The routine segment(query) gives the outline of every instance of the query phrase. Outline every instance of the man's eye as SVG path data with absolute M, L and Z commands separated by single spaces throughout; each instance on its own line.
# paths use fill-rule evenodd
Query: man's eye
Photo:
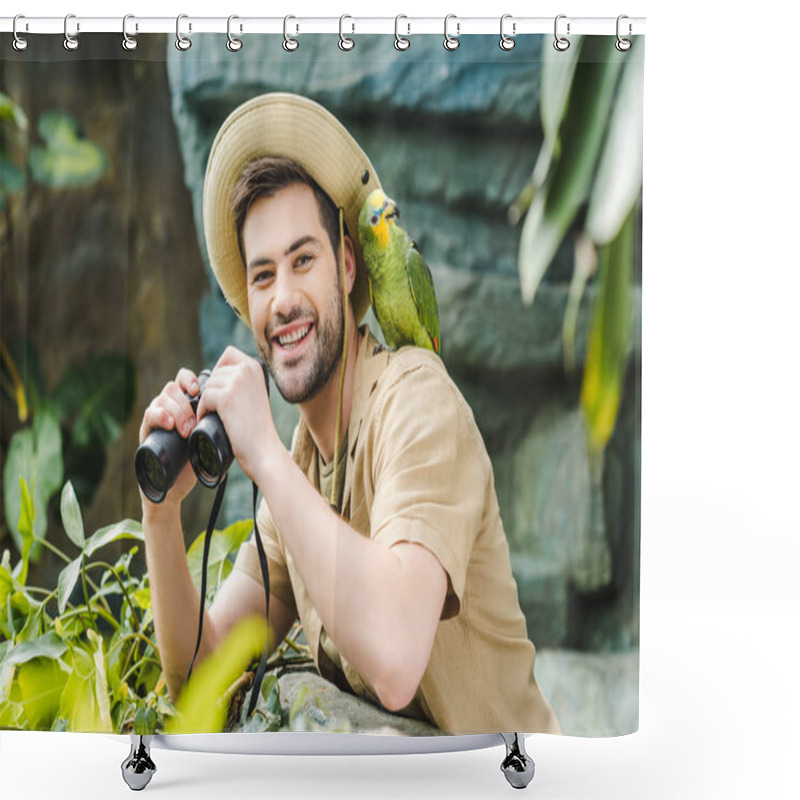
M 311 262 L 312 258 L 310 254 L 305 253 L 298 256 L 295 262 L 295 266 L 304 266 Z
M 272 276 L 272 272 L 268 270 L 263 270 L 257 272 L 253 274 L 252 281 L 254 283 L 262 283 L 268 281 Z

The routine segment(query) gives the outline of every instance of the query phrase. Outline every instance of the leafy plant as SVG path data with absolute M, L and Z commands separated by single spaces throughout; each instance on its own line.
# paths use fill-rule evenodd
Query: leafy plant
M 176 705 L 169 700 L 156 644 L 148 577 L 132 574 L 131 563 L 144 536 L 140 523 L 129 519 L 104 527 L 87 537 L 75 490 L 68 481 L 62 489 L 60 503 L 61 522 L 77 554 L 71 557 L 35 533 L 36 509 L 24 478 L 20 480 L 21 514 L 18 526 L 23 538 L 20 561 L 12 568 L 9 550 L 4 552 L 0 564 L 0 729 L 99 731 L 123 733 L 199 732 L 222 731 L 231 717 L 231 707 L 252 682 L 251 664 L 259 657 L 265 639 L 266 621 L 251 618 L 239 625 L 216 651 L 198 666 Z M 282 705 L 277 677 L 269 673 L 263 682 L 258 713 L 243 727 L 247 730 L 309 729 L 315 724 L 313 703 L 310 712 L 295 703 L 291 709 Z M 212 589 L 216 592 L 252 523 L 240 522 L 213 534 L 220 545 L 212 547 L 213 559 L 209 567 Z M 28 585 L 28 563 L 33 544 L 37 542 L 65 561 L 54 589 Z M 295 641 L 300 629 L 297 625 L 269 660 L 273 669 L 310 661 L 309 652 Z M 99 555 L 111 544 L 123 541 L 135 543 L 112 564 Z M 190 555 L 202 547 L 202 534 L 189 549 Z M 297 652 L 297 657 L 286 658 L 287 649 Z
M 574 363 L 574 344 L 579 304 L 588 281 L 600 266 L 584 375 L 582 401 L 591 457 L 597 460 L 613 432 L 630 341 L 635 226 L 634 221 L 642 183 L 642 72 L 643 41 L 627 52 L 618 52 L 606 37 L 573 37 L 567 51 L 546 48 L 543 54 L 540 107 L 544 140 L 531 178 L 508 214 L 513 223 L 524 217 L 518 259 L 523 301 L 531 304 L 542 279 L 563 240 L 582 211 L 586 210 L 575 250 L 575 264 L 563 331 L 565 362 L 569 369 Z
M 23 109 L 5 94 L 0 93 L 0 124 L 2 131 L 0 138 L 0 211 L 4 206 L 6 194 L 20 193 L 26 189 L 28 169 L 36 182 L 52 188 L 61 189 L 88 186 L 108 171 L 108 158 L 102 148 L 81 135 L 77 121 L 68 114 L 53 110 L 46 111 L 38 118 L 37 133 L 45 145 L 28 148 L 28 119 Z
M 634 274 L 636 218 L 642 188 L 642 111 L 643 41 L 625 53 L 615 50 L 608 37 L 573 37 L 568 51 L 546 48 L 543 55 L 540 106 L 544 140 L 531 178 L 508 213 L 513 224 L 524 216 L 518 261 L 523 301 L 530 305 L 547 270 L 568 232 L 578 223 L 573 272 L 563 326 L 564 361 L 568 372 L 574 368 L 576 331 L 580 304 L 589 279 L 599 270 L 591 317 L 580 400 L 586 436 L 590 472 L 590 519 L 586 530 L 577 532 L 570 572 L 575 585 L 582 591 L 595 591 L 611 583 L 613 561 L 605 530 L 602 488 L 605 450 L 615 428 L 632 334 L 632 287 Z
M 5 459 L 3 482 L 5 523 L 20 550 L 23 536 L 17 526 L 21 510 L 19 484 L 21 477 L 30 488 L 36 515 L 35 532 L 36 538 L 30 554 L 34 563 L 38 560 L 47 523 L 47 509 L 50 499 L 60 489 L 65 477 L 70 480 L 80 501 L 86 504 L 91 502 L 104 472 L 108 449 L 118 437 L 133 408 L 135 393 L 135 369 L 131 360 L 123 354 L 107 353 L 94 357 L 84 365 L 72 365 L 65 373 L 51 394 L 47 394 L 38 364 L 38 357 L 32 343 L 22 338 L 11 349 L 0 340 L 0 354 L 3 366 L 2 385 L 5 394 L 16 405 L 19 422 L 25 425 L 11 437 Z
M 24 478 L 20 482 L 22 508 L 19 529 L 23 537 L 22 557 L 12 570 L 9 551 L 4 551 L 0 565 L 0 727 L 35 729 L 130 732 L 140 729 L 145 733 L 163 725 L 163 719 L 174 712 L 166 696 L 158 651 L 153 641 L 153 625 L 147 576 L 139 578 L 131 573 L 131 562 L 139 547 L 132 547 L 112 564 L 97 557 L 100 550 L 117 541 L 143 539 L 141 524 L 129 519 L 103 528 L 86 538 L 80 507 L 71 483 L 66 483 L 61 494 L 61 514 L 63 525 L 79 554 L 72 559 L 35 532 L 36 509 Z M 28 561 L 34 541 L 51 550 L 66 562 L 54 589 L 27 585 Z

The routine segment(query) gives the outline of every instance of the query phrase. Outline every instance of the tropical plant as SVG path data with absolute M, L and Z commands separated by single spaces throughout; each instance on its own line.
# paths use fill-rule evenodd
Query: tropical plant
M 616 50 L 608 37 L 573 37 L 566 52 L 547 47 L 543 53 L 540 102 L 543 141 L 532 176 L 508 213 L 513 224 L 523 218 L 518 261 L 523 301 L 531 305 L 542 279 L 568 232 L 578 223 L 573 272 L 563 326 L 563 347 L 566 370 L 574 369 L 578 310 L 588 281 L 597 272 L 597 286 L 591 316 L 581 392 L 581 407 L 585 426 L 592 484 L 592 522 L 583 565 L 574 571 L 576 581 L 585 591 L 601 587 L 610 581 L 610 554 L 603 532 L 601 490 L 604 451 L 615 428 L 633 330 L 632 305 L 636 226 L 642 186 L 642 110 L 643 40 L 624 53 Z
M 253 682 L 252 662 L 258 658 L 265 639 L 266 622 L 246 619 L 210 657 L 200 664 L 175 705 L 169 700 L 155 637 L 148 576 L 137 577 L 130 567 L 143 537 L 141 523 L 127 519 L 86 536 L 80 506 L 71 483 L 64 484 L 60 501 L 61 522 L 77 554 L 71 557 L 35 532 L 36 509 L 25 479 L 20 479 L 22 548 L 19 561 L 12 569 L 10 552 L 5 550 L 0 561 L 0 728 L 85 731 L 149 734 L 159 732 L 209 732 L 240 725 L 241 696 Z M 259 710 L 246 724 L 246 730 L 311 729 L 313 718 L 306 719 L 305 695 L 289 708 L 282 704 L 275 669 L 311 661 L 307 648 L 297 642 L 297 625 L 268 661 L 271 671 L 262 683 Z M 206 574 L 212 597 L 232 568 L 232 561 L 252 524 L 240 522 L 215 533 Z M 28 582 L 30 552 L 37 541 L 65 562 L 54 589 L 34 586 Z M 190 569 L 195 585 L 200 586 L 203 533 L 188 548 Z M 121 542 L 134 543 L 112 564 L 99 554 L 110 545 Z
M 8 96 L 0 92 L 0 211 L 4 207 L 6 195 L 24 192 L 26 187 L 28 170 L 37 183 L 58 189 L 87 186 L 96 181 L 108 170 L 108 158 L 102 148 L 82 136 L 77 121 L 68 114 L 55 110 L 46 111 L 39 116 L 37 132 L 44 145 L 28 146 L 28 118 L 23 109 Z
M 5 457 L 3 477 L 4 523 L 19 550 L 24 540 L 18 526 L 21 511 L 20 478 L 29 488 L 36 513 L 35 530 L 37 537 L 29 557 L 36 563 L 41 553 L 41 540 L 47 527 L 47 509 L 50 500 L 61 487 L 65 478 L 71 481 L 80 502 L 86 505 L 92 501 L 105 469 L 108 449 L 119 436 L 132 411 L 135 395 L 135 366 L 125 354 L 107 353 L 95 356 L 82 365 L 73 365 L 68 368 L 53 391 L 48 394 L 42 377 L 36 347 L 28 340 L 21 336 L 9 347 L 0 339 L 0 356 L 3 368 L 0 376 L 3 392 L 14 404 L 21 427 L 10 439 Z

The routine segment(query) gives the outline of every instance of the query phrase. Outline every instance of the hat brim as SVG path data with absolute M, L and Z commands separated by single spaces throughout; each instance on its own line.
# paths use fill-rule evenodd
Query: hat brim
M 355 251 L 356 275 L 351 297 L 357 322 L 362 320 L 369 305 L 368 278 L 358 234 L 358 216 L 363 203 L 371 191 L 381 186 L 372 164 L 358 144 L 341 123 L 321 105 L 305 97 L 287 93 L 271 93 L 256 97 L 236 108 L 223 123 L 212 145 L 205 176 L 203 199 L 203 223 L 210 264 L 225 298 L 240 318 L 250 327 L 245 269 L 239 250 L 236 227 L 231 205 L 231 194 L 246 165 L 252 161 L 265 156 L 284 157 L 299 163 L 330 197 L 336 206 L 342 208 Z

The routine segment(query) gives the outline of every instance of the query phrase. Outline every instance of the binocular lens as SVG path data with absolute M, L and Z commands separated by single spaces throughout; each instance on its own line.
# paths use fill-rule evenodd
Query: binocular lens
M 206 486 L 215 486 L 221 477 L 221 465 L 218 452 L 213 442 L 209 436 L 201 432 L 194 440 L 191 451 L 192 466 L 199 480 Z
M 210 488 L 217 486 L 230 467 L 233 460 L 233 453 L 227 436 L 221 421 L 216 413 L 209 413 L 198 424 L 190 436 L 188 442 L 191 463 L 197 477 L 202 484 Z
M 136 452 L 135 466 L 137 477 L 141 487 L 146 496 L 153 502 L 159 503 L 163 500 L 169 489 L 171 484 L 164 465 L 155 452 L 146 448 L 141 448 Z

